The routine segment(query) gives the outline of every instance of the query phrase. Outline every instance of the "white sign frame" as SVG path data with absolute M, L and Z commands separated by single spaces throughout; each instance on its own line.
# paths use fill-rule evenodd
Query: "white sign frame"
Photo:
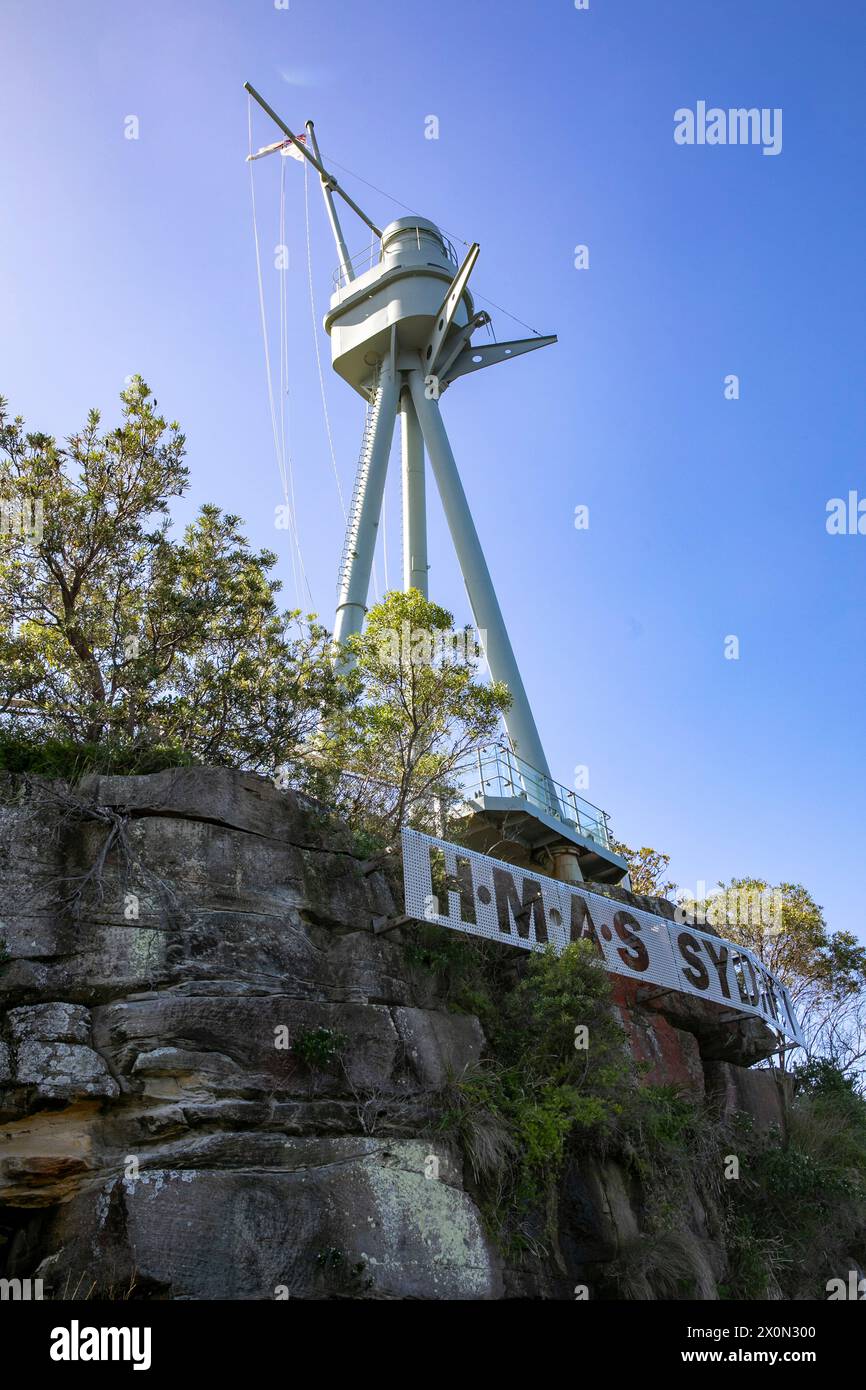
M 787 988 L 747 948 L 687 924 L 680 924 L 575 884 L 562 882 L 405 827 L 402 832 L 406 916 L 533 951 L 552 945 L 559 955 L 569 942 L 582 936 L 594 941 L 609 972 L 724 1005 L 737 1014 L 757 1017 L 801 1047 L 806 1043 Z M 444 914 L 433 890 L 431 850 L 443 854 L 448 902 Z

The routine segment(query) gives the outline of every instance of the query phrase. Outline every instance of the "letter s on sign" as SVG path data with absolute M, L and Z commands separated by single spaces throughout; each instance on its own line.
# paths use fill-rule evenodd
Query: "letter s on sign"
M 699 954 L 700 944 L 698 939 L 686 932 L 681 932 L 676 940 L 681 956 L 687 962 L 687 967 L 683 969 L 683 973 L 689 982 L 698 990 L 706 990 L 709 986 L 709 976 L 708 971 Z
M 620 910 L 615 915 L 613 921 L 614 930 L 628 949 L 617 948 L 617 952 L 623 962 L 633 970 L 643 972 L 649 967 L 649 956 L 645 943 L 633 933 L 640 930 L 640 924 L 628 911 Z M 628 929 L 634 927 L 634 931 Z

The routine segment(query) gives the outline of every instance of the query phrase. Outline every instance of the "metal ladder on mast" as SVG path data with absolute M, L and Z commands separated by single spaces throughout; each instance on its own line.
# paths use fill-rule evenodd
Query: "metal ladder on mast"
M 342 591 L 355 550 L 361 511 L 361 504 L 365 489 L 371 460 L 372 445 L 382 401 L 381 368 L 377 365 L 371 383 L 359 458 L 350 506 L 338 577 L 338 591 Z

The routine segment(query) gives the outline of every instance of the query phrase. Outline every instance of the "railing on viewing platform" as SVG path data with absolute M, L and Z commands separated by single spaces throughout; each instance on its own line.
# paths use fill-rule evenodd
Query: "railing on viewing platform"
M 492 746 L 470 754 L 457 768 L 456 777 L 462 793 L 469 800 L 492 798 L 521 800 L 574 829 L 582 836 L 610 849 L 611 841 L 607 814 L 569 789 L 533 767 L 508 749 Z

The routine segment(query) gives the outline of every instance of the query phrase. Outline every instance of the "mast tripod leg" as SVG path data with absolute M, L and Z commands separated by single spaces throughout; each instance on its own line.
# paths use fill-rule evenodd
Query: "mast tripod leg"
M 552 784 L 546 759 L 462 484 L 437 402 L 426 397 L 424 372 L 416 368 L 409 373 L 412 396 L 466 587 L 476 627 L 481 635 L 492 678 L 507 685 L 513 702 L 503 718 L 517 755 L 541 773 L 547 796 L 552 795 Z
M 368 593 L 389 460 L 396 420 L 398 397 L 397 377 L 392 354 L 381 366 L 370 437 L 361 458 L 355 492 L 347 527 L 334 634 L 335 642 L 342 643 L 361 630 L 366 610 Z
M 428 575 L 424 441 L 410 389 L 404 386 L 400 400 L 402 455 L 403 522 L 403 575 L 404 591 L 415 589 L 428 598 Z

